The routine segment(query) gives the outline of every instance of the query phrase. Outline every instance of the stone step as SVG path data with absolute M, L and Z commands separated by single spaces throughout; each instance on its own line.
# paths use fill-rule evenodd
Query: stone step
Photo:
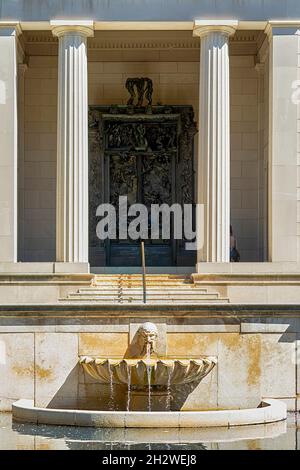
M 146 276 L 146 283 L 150 285 L 156 285 L 161 286 L 159 285 L 181 286 L 194 286 L 193 282 L 188 281 L 184 282 L 182 281 L 162 280 L 158 280 L 148 279 Z M 97 282 L 93 282 L 94 287 L 95 286 L 110 285 L 138 285 L 143 283 L 142 277 L 141 279 L 114 281 L 116 280 Z
M 225 304 L 229 302 L 229 299 L 225 298 L 219 298 L 217 299 L 190 300 L 170 299 L 169 300 L 147 299 L 147 304 L 164 305 L 174 304 L 175 305 L 183 305 L 187 304 L 191 305 L 208 304 Z M 63 299 L 60 301 L 64 304 L 71 304 L 76 301 L 76 305 L 82 303 L 83 305 L 87 303 L 89 304 L 102 305 L 107 305 L 111 304 L 116 305 L 126 305 L 143 304 L 143 300 L 128 300 L 124 299 L 120 300 L 105 299 L 105 298 L 100 301 L 91 299 L 73 298 L 75 299 Z
M 181 295 L 179 294 L 171 295 L 149 294 L 148 292 L 147 297 L 150 300 L 164 301 L 165 300 L 171 301 L 176 300 L 183 300 L 187 301 L 191 300 L 195 301 L 210 300 L 218 299 L 219 297 L 218 293 L 204 294 L 187 295 L 185 294 Z M 95 300 L 95 301 L 100 300 L 113 299 L 130 300 L 128 299 L 136 300 L 143 299 L 143 295 L 139 293 L 140 294 L 115 295 L 83 295 L 79 293 L 69 294 L 68 299 Z
M 211 295 L 215 296 L 219 294 L 216 292 L 179 292 L 181 291 L 173 292 L 153 292 L 148 290 L 146 293 L 148 296 L 161 298 L 164 297 L 172 297 L 176 296 L 185 297 L 202 297 L 206 295 Z M 139 291 L 115 292 L 80 292 L 82 291 L 72 293 L 69 295 L 76 295 L 76 297 L 80 295 L 87 297 L 94 296 L 94 297 L 117 296 L 125 297 L 126 296 L 134 297 L 143 295 L 143 291 L 139 290 Z
M 125 279 L 126 278 L 130 279 L 137 278 L 141 277 L 143 275 L 140 273 L 136 274 L 97 274 L 95 275 L 95 279 L 104 279 L 117 278 L 121 278 Z M 156 274 L 146 273 L 146 274 L 149 278 L 166 279 L 166 278 L 171 279 L 190 279 L 190 275 L 183 275 L 177 274 L 179 275 L 173 274 Z
M 117 274 L 113 275 L 109 274 L 107 275 L 97 275 L 94 279 L 93 284 L 89 287 L 84 287 L 76 292 L 69 294 L 67 298 L 61 299 L 62 302 L 72 303 L 71 302 L 105 305 L 110 304 L 117 305 L 143 304 L 143 284 L 141 274 Z M 180 275 L 147 275 L 146 280 L 147 291 L 146 289 L 147 303 L 152 304 L 178 304 L 180 305 L 189 304 L 229 303 L 227 298 L 220 298 L 219 292 L 208 292 L 208 288 L 198 287 L 192 283 L 189 277 Z
M 161 278 L 154 279 L 147 276 L 146 277 L 146 281 L 149 283 L 166 284 L 164 283 L 177 285 L 184 284 L 182 285 L 188 284 L 193 285 L 193 282 L 189 279 L 167 279 L 169 278 L 163 279 L 159 279 Z M 134 279 L 106 279 L 100 280 L 94 279 L 94 280 L 93 284 L 97 285 L 115 283 L 138 283 L 143 281 L 143 278 L 140 276 Z
M 178 293 L 183 294 L 190 295 L 201 294 L 205 294 L 209 291 L 205 288 L 187 288 L 183 287 L 177 288 L 164 288 L 148 287 L 148 285 L 146 291 L 153 294 L 170 295 Z M 91 288 L 79 289 L 78 292 L 83 295 L 85 294 L 90 295 L 94 294 L 99 295 L 103 295 L 115 293 L 121 293 L 126 294 L 131 293 L 136 294 L 143 292 L 142 285 L 140 288 L 134 287 L 136 288 L 131 288 L 125 287 L 120 289 L 116 288 Z

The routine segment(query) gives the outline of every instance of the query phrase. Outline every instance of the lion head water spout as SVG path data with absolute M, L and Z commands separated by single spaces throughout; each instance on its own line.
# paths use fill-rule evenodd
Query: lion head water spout
M 128 392 L 127 408 L 134 410 L 171 410 L 171 397 L 172 386 L 184 386 L 193 382 L 197 384 L 212 370 L 217 362 L 217 358 L 203 356 L 195 358 L 159 358 L 157 352 L 158 330 L 155 324 L 146 322 L 138 328 L 130 355 L 125 358 L 113 359 L 109 358 L 84 356 L 80 357 L 80 362 L 86 372 L 102 384 L 117 385 L 126 385 Z

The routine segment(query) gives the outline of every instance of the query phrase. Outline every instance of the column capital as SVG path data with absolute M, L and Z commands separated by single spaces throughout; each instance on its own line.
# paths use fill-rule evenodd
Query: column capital
M 237 29 L 238 25 L 238 20 L 195 20 L 194 25 L 193 32 L 193 36 L 202 37 L 206 36 L 210 33 L 214 33 L 218 32 L 227 35 L 228 37 L 234 34 Z
M 14 21 L 9 22 L 5 21 L 0 21 L 0 36 L 15 36 L 17 37 L 22 34 L 22 30 L 21 27 L 20 22 Z
M 92 21 L 80 20 L 76 21 L 72 20 L 54 20 L 49 22 L 52 30 L 52 34 L 58 38 L 66 35 L 70 35 L 76 33 L 83 36 L 88 37 L 92 37 L 94 34 L 94 22 Z
M 299 30 L 298 35 L 300 34 L 300 20 L 292 21 L 277 20 L 273 20 L 268 22 L 266 28 L 265 27 L 265 32 L 270 42 L 274 35 L 295 35 Z

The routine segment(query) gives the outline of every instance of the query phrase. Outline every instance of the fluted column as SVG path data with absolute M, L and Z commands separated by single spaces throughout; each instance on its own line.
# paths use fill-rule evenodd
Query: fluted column
M 87 86 L 87 37 L 94 35 L 92 22 L 82 21 L 71 24 L 60 21 L 53 21 L 52 26 L 53 34 L 59 38 L 58 83 L 58 113 L 57 144 L 57 210 L 56 233 L 56 258 L 58 262 L 88 263 L 88 109 Z
M 217 262 L 229 262 L 230 258 L 230 128 L 229 99 L 230 95 L 229 82 L 229 36 L 235 32 L 237 25 L 237 21 L 228 21 L 224 22 L 216 21 L 195 21 L 194 35 L 201 38 L 200 51 L 199 139 L 198 182 L 198 203 L 204 204 L 204 246 L 198 254 L 198 261 Z

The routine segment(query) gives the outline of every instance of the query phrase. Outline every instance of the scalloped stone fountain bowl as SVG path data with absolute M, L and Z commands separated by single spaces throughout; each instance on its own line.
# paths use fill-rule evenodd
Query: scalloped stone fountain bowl
M 120 384 L 129 385 L 134 389 L 139 390 L 146 389 L 150 386 L 154 388 L 167 388 L 173 385 L 181 385 L 193 382 L 200 382 L 213 369 L 217 362 L 217 357 L 201 357 L 197 359 L 118 359 L 105 359 L 86 356 L 81 356 L 79 362 L 88 374 L 103 384 Z

